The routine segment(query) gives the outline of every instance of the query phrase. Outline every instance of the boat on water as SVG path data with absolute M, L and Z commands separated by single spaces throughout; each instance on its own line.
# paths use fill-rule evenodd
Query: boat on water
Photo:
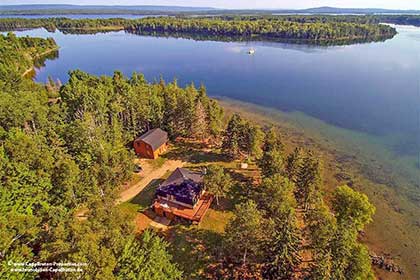
M 255 52 L 255 50 L 254 49 L 250 49 L 248 52 L 249 55 L 253 55 Z

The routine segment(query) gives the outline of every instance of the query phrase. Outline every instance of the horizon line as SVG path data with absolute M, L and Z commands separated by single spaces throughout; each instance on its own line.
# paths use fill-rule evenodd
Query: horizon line
M 375 7 L 366 8 L 356 7 L 348 7 L 326 6 L 316 6 L 305 8 L 258 8 L 229 8 L 206 6 L 195 6 L 173 5 L 152 5 L 148 4 L 142 5 L 129 5 L 107 4 L 79 4 L 57 3 L 53 3 L 49 4 L 43 3 L 38 4 L 0 4 L 0 7 L 11 6 L 64 6 L 87 7 L 98 7 L 102 6 L 111 7 L 163 7 L 186 8 L 204 9 L 225 10 L 256 10 L 254 11 L 263 10 L 268 10 L 266 11 L 275 10 L 291 10 L 296 11 L 312 9 L 330 8 L 333 9 L 346 9 L 369 10 L 378 10 L 401 11 L 420 11 L 420 10 L 415 8 L 411 9 L 410 8 L 406 9 L 381 8 Z

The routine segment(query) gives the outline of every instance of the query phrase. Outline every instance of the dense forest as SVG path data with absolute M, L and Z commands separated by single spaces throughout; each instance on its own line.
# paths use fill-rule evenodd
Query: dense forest
M 420 26 L 420 15 L 385 15 L 381 16 L 373 16 L 374 19 L 378 22 L 383 22 L 387 23 L 403 25 L 407 25 Z
M 205 17 L 201 18 L 191 17 L 160 17 L 131 20 L 125 19 L 86 19 L 74 20 L 63 18 L 37 19 L 0 19 L 0 29 L 5 31 L 43 27 L 51 31 L 58 29 L 63 32 L 73 32 L 77 33 L 90 32 L 99 32 L 115 30 L 125 30 L 129 32 L 141 34 L 190 37 L 192 36 L 218 38 L 234 40 L 293 40 L 317 43 L 325 41 L 335 42 L 350 41 L 358 42 L 384 40 L 393 37 L 396 33 L 395 29 L 391 27 L 374 23 L 374 21 L 356 17 L 314 17 L 310 16 L 268 17 Z
M 235 114 L 230 119 L 226 128 L 222 148 L 231 158 L 254 157 L 261 172 L 262 179 L 251 187 L 249 185 L 245 187 L 248 191 L 241 199 L 240 203 L 235 206 L 234 217 L 227 225 L 224 242 L 226 250 L 222 259 L 212 275 L 215 279 L 219 279 L 227 270 L 229 275 L 226 279 L 354 279 L 374 279 L 368 249 L 357 240 L 359 232 L 370 222 L 375 211 L 375 207 L 369 203 L 367 196 L 357 192 L 346 186 L 340 186 L 333 192 L 331 201 L 326 202 L 322 174 L 322 162 L 312 151 L 297 147 L 292 153 L 286 154 L 282 140 L 275 128 L 263 129 Z
M 226 20 L 222 19 L 190 18 L 177 19 L 160 17 L 162 18 L 149 18 L 139 21 L 128 28 L 129 31 L 140 32 L 172 33 L 201 34 L 227 36 L 238 36 L 251 39 L 291 39 L 312 41 L 333 40 L 343 40 L 360 39 L 371 40 L 389 38 L 395 36 L 395 30 L 389 27 L 381 25 L 365 24 L 332 21 L 324 22 L 317 21 L 309 22 L 303 22 L 274 19 L 236 19 Z
M 39 273 L 14 273 L 8 264 L 26 262 L 88 262 L 89 266 L 82 275 L 82 279 L 133 279 L 133 274 L 144 279 L 180 279 L 181 274 L 166 251 L 168 244 L 151 232 L 146 232 L 139 237 L 135 236 L 131 218 L 113 204 L 120 186 L 130 178 L 133 168 L 133 152 L 126 147 L 136 136 L 151 127 L 160 126 L 169 131 L 172 137 L 189 134 L 194 120 L 196 103 L 200 103 L 207 116 L 205 120 L 210 135 L 218 135 L 221 130 L 221 108 L 206 96 L 204 87 L 197 89 L 192 85 L 181 89 L 175 82 L 167 84 L 163 81 L 153 84 L 147 83 L 142 75 L 136 73 L 128 80 L 117 71 L 113 77 L 95 77 L 79 71 L 72 71 L 68 83 L 62 86 L 52 81 L 47 85 L 36 84 L 29 79 L 22 78 L 11 83 L 9 74 L 2 77 L 0 92 L 0 246 L 0 279 L 34 279 Z M 33 45 L 40 52 L 54 43 L 50 39 L 18 38 L 10 34 L 2 38 L 2 47 L 16 52 L 1 52 L 0 68 L 19 75 L 30 65 L 24 54 L 34 52 Z M 79 221 L 73 217 L 81 204 L 90 209 L 88 221 Z M 55 275 L 60 279 L 73 279 L 71 274 Z M 47 272 L 40 272 L 43 278 L 53 277 Z M 21 62 L 25 67 L 14 67 Z
M 173 140 L 179 136 L 213 140 L 227 160 L 244 159 L 255 161 L 261 172 L 261 179 L 254 183 L 236 181 L 221 167 L 210 167 L 204 183 L 218 197 L 229 197 L 230 189 L 236 183 L 243 187 L 229 222 L 218 246 L 208 249 L 215 261 L 212 267 L 204 267 L 208 279 L 354 279 L 374 279 L 368 249 L 357 240 L 359 232 L 371 221 L 375 209 L 366 196 L 346 186 L 337 187 L 330 199 L 325 200 L 322 176 L 322 161 L 312 152 L 299 148 L 287 155 L 280 134 L 273 128 L 263 128 L 235 114 L 225 123 L 223 110 L 216 101 L 208 97 L 204 86 L 197 88 L 192 84 L 181 88 L 176 81 L 168 83 L 162 80 L 154 83 L 147 82 L 142 74 L 134 73 L 129 79 L 116 71 L 112 77 L 97 77 L 78 70 L 71 71 L 69 81 L 63 85 L 52 80 L 45 84 L 38 84 L 22 76 L 26 68 L 34 66 L 36 56 L 56 46 L 52 39 L 22 38 L 9 34 L 2 37 L 0 67 L 2 73 L 0 87 L 0 237 L 0 279 L 74 279 L 74 273 L 61 273 L 59 263 L 87 263 L 78 279 L 195 279 L 184 272 L 170 253 L 171 243 L 151 230 L 135 234 L 132 214 L 114 204 L 121 185 L 132 177 L 134 155 L 131 147 L 132 139 L 151 128 L 163 127 Z M 26 262 L 57 263 L 52 267 L 59 272 L 47 270 L 19 272 L 11 271 L 11 264 Z M 81 206 L 89 209 L 85 221 L 75 217 Z M 304 259 L 304 250 L 309 250 L 311 261 Z
M 12 33 L 10 33 L 6 36 L 0 34 L 0 51 L 2 59 L 0 63 L 0 87 L 4 87 L 4 84 L 14 85 L 19 84 L 24 73 L 30 69 L 51 52 L 57 51 L 58 47 L 53 38 L 50 38 L 45 40 L 40 38 L 27 38 L 29 37 L 18 38 Z
M 219 17 L 225 20 L 256 20 L 260 19 L 275 20 L 279 20 L 303 23 L 314 23 L 345 22 L 349 23 L 370 24 L 388 23 L 404 25 L 420 25 L 420 15 L 405 15 L 403 14 L 399 15 L 393 14 L 395 15 L 321 15 L 317 14 L 309 15 L 302 15 L 292 14 L 290 15 L 224 15 Z

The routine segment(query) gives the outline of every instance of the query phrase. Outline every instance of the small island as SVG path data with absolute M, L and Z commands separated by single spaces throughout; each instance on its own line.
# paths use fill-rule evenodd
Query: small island
M 178 16 L 180 17 L 152 17 L 141 19 L 78 19 L 56 18 L 27 19 L 21 18 L 6 18 L 0 19 L 0 30 L 18 30 L 32 28 L 45 28 L 51 31 L 57 29 L 65 33 L 92 33 L 125 30 L 129 32 L 142 35 L 163 36 L 190 38 L 197 40 L 240 41 L 271 41 L 314 44 L 323 45 L 338 45 L 386 40 L 396 36 L 396 30 L 392 27 L 380 24 L 366 17 L 343 16 L 339 17 L 329 16 L 274 16 L 266 17 L 238 16 L 192 17 Z

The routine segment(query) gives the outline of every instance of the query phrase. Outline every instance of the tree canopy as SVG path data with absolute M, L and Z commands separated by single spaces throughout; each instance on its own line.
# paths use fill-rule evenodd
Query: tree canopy
M 381 20 L 377 18 L 372 18 L 360 16 L 311 16 L 222 16 L 190 17 L 186 16 L 168 17 L 152 17 L 140 19 L 124 19 L 120 18 L 104 19 L 84 19 L 50 18 L 31 19 L 17 18 L 8 18 L 0 19 L 0 30 L 9 31 L 25 28 L 38 28 L 43 27 L 51 31 L 58 29 L 66 33 L 90 33 L 123 30 L 137 34 L 161 36 L 171 36 L 197 39 L 235 41 L 264 40 L 291 40 L 295 42 L 302 42 L 320 44 L 336 44 L 371 41 L 378 41 L 391 38 L 396 34 L 396 30 L 389 26 L 379 24 Z M 415 20 L 408 18 L 401 19 L 388 17 L 383 19 L 394 23 L 398 21 L 410 22 Z

